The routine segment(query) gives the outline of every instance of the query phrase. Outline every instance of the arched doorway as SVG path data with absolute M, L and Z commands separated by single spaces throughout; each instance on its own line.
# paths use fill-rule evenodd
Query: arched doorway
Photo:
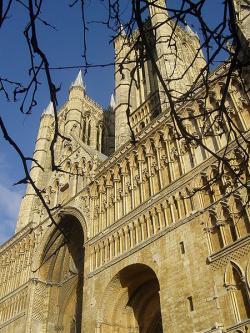
M 54 229 L 45 245 L 41 259 L 41 265 L 39 271 L 39 279 L 47 283 L 50 287 L 46 294 L 47 299 L 46 320 L 46 332 L 52 332 L 57 330 L 67 333 L 81 333 L 83 290 L 84 247 L 83 246 L 84 240 L 82 227 L 79 221 L 74 217 L 70 215 L 65 215 L 61 220 L 59 226 L 63 230 L 64 236 L 58 229 Z
M 141 264 L 133 264 L 123 269 L 117 274 L 113 278 L 107 287 L 103 301 L 102 317 L 99 326 L 101 326 L 101 332 L 108 333 L 114 332 L 125 333 L 163 333 L 159 291 L 160 289 L 157 277 L 153 270 L 148 266 Z

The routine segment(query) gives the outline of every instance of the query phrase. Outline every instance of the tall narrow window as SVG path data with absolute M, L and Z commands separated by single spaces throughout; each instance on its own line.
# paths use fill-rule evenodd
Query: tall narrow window
M 178 244 L 180 244 L 180 250 L 181 254 L 185 254 L 185 249 L 184 242 L 182 241 Z
M 233 283 L 234 291 L 238 309 L 240 320 L 244 320 L 245 319 L 250 318 L 250 312 L 249 295 L 247 295 L 246 283 L 245 282 L 239 274 L 237 270 L 233 267 Z
M 193 300 L 192 296 L 188 296 L 190 297 L 187 297 L 188 304 L 190 312 L 194 311 L 194 307 Z
M 232 263 L 227 272 L 226 277 L 226 286 L 228 291 L 230 303 L 231 303 L 234 316 L 234 322 L 244 321 L 250 317 L 250 307 L 249 292 L 246 283 L 245 279 L 240 270 L 236 265 Z
M 97 140 L 96 144 L 97 146 L 97 150 L 100 150 L 99 143 L 100 137 L 100 133 L 99 126 L 96 126 L 97 130 Z
M 215 213 L 213 212 L 212 211 L 210 215 L 211 223 L 211 231 L 210 235 L 212 244 L 212 247 L 213 251 L 217 251 L 224 247 L 224 242 L 221 227 L 218 223 L 217 217 Z
M 83 130 L 82 135 L 82 139 L 85 144 L 86 140 L 86 118 L 84 118 L 83 121 L 83 128 L 82 126 Z
M 88 131 L 87 142 L 88 145 L 90 145 L 90 141 L 91 131 L 91 125 L 89 121 Z

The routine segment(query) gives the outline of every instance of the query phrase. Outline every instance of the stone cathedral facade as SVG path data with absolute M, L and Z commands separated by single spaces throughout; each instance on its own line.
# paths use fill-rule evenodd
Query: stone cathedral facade
M 126 113 L 131 67 L 127 63 L 122 76 L 117 65 L 125 56 L 131 43 L 123 32 L 115 41 L 116 62 L 115 77 L 115 97 L 106 111 L 88 96 L 80 72 L 69 90 L 69 97 L 58 113 L 59 130 L 70 140 L 58 139 L 54 150 L 56 164 L 60 166 L 60 171 L 52 172 L 50 147 L 54 125 L 53 107 L 50 103 L 42 115 L 33 158 L 43 167 L 33 163 L 30 172 L 38 187 L 42 190 L 47 206 L 51 208 L 54 219 L 60 227 L 60 231 L 51 222 L 44 207 L 29 184 L 21 205 L 15 235 L 0 247 L 0 333 L 54 333 L 58 332 L 73 333 L 202 333 L 217 332 L 248 333 L 250 328 L 250 263 L 249 259 L 250 237 L 250 211 L 246 203 L 248 192 L 226 173 L 211 186 L 205 186 L 216 171 L 215 159 L 199 146 L 188 147 L 174 135 L 168 108 L 160 83 L 149 60 L 137 67 L 136 81 L 131 88 L 131 112 L 129 129 Z M 151 25 L 160 26 L 156 30 L 157 43 L 154 52 L 163 78 L 179 76 L 186 70 L 199 45 L 199 39 L 190 28 L 177 27 L 176 42 L 182 53 L 173 72 L 173 60 L 164 40 L 168 26 L 163 24 L 166 13 L 159 6 L 150 10 Z M 232 117 L 246 135 L 250 125 L 249 100 L 242 82 L 237 75 L 233 75 L 225 104 Z M 222 65 L 211 74 L 212 81 L 205 111 L 216 107 L 225 83 L 221 78 L 227 67 Z M 198 74 L 205 61 L 201 53 L 185 76 L 174 83 L 172 87 L 183 93 Z M 249 13 L 239 0 L 236 4 L 240 37 L 249 48 Z M 189 100 L 177 111 L 185 114 L 198 112 L 205 106 L 201 97 L 204 91 L 200 88 L 193 100 Z M 225 134 L 209 136 L 205 139 L 213 151 L 222 151 L 226 141 Z M 227 154 L 236 155 L 236 142 L 231 141 Z M 188 125 L 197 133 L 202 124 L 195 120 Z M 136 139 L 131 143 L 131 127 Z M 132 61 L 137 56 L 135 51 L 130 56 Z M 192 191 L 201 186 L 203 191 Z

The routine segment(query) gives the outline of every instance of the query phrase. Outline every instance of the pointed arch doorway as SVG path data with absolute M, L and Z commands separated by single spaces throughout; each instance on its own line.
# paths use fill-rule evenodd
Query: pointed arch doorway
M 48 237 L 43 250 L 41 258 L 41 266 L 39 270 L 39 280 L 44 282 L 49 286 L 43 296 L 47 306 L 43 310 L 46 318 L 43 322 L 43 332 L 50 332 L 58 331 L 66 333 L 81 333 L 83 298 L 83 292 L 84 252 L 84 238 L 82 226 L 78 219 L 71 215 L 66 215 L 62 217 L 59 225 L 68 239 L 66 241 L 63 234 L 58 229 L 54 229 Z
M 163 333 L 160 301 L 160 297 L 159 293 L 160 289 L 159 282 L 155 273 L 151 268 L 143 264 L 134 264 L 124 268 L 117 274 L 113 278 L 107 286 L 103 300 L 103 306 L 101 312 L 101 321 L 99 324 L 102 333 L 113 333 L 117 332 L 122 333 Z

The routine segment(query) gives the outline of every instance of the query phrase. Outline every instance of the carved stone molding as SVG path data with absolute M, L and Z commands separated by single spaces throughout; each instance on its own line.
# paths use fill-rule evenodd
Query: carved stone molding
M 234 242 L 226 246 L 208 257 L 208 261 L 215 269 L 224 266 L 231 260 L 236 260 L 243 256 L 247 255 L 250 251 L 250 235 L 246 235 L 248 236 L 241 238 Z

